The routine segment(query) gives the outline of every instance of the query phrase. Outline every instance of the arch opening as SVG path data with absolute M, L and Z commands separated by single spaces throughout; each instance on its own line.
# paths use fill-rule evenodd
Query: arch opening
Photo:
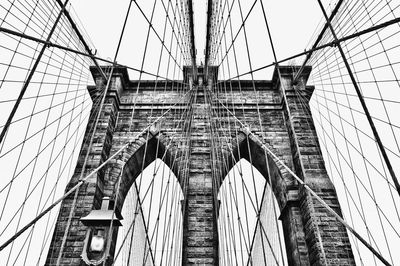
M 183 198 L 183 194 L 179 180 L 172 169 L 174 164 L 168 152 L 160 142 L 153 138 L 135 152 L 127 161 L 121 177 L 121 186 L 118 192 L 119 199 L 117 204 L 121 210 L 123 218 L 116 240 L 114 259 L 116 265 L 181 265 L 183 221 L 181 202 Z
M 287 265 L 286 252 L 282 226 L 281 222 L 278 220 L 279 214 L 279 208 L 277 200 L 266 177 L 245 159 L 242 158 L 235 164 L 227 174 L 218 192 L 219 208 L 218 222 L 220 265 Z

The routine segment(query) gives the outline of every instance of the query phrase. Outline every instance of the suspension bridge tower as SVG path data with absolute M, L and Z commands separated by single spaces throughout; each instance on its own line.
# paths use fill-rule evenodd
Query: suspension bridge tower
M 87 158 L 87 146 L 82 147 L 81 154 L 74 176 L 67 187 L 67 191 L 78 184 L 83 171 L 88 174 L 121 148 L 125 150 L 109 162 L 109 166 L 88 179 L 76 192 L 64 199 L 53 236 L 46 265 L 94 264 L 98 260 L 111 266 L 115 254 L 118 226 L 122 218 L 120 212 L 127 193 L 142 169 L 159 157 L 172 169 L 178 179 L 184 195 L 181 208 L 183 213 L 182 265 L 219 265 L 219 238 L 222 233 L 217 230 L 218 211 L 220 207 L 214 196 L 230 169 L 241 159 L 247 159 L 270 183 L 279 206 L 284 235 L 288 265 L 354 265 L 353 255 L 345 227 L 332 216 L 293 176 L 265 151 L 265 144 L 282 160 L 340 216 L 341 212 L 335 190 L 326 172 L 312 118 L 295 100 L 295 89 L 309 99 L 314 88 L 305 86 L 311 68 L 304 69 L 298 82 L 289 88 L 283 89 L 282 84 L 292 84 L 293 75 L 300 67 L 282 67 L 276 68 L 272 79 L 254 82 L 247 80 L 231 82 L 229 94 L 234 95 L 229 106 L 220 106 L 216 109 L 216 100 L 210 88 L 217 83 L 217 68 L 208 67 L 206 76 L 204 67 L 197 68 L 195 77 L 192 67 L 186 67 L 184 85 L 190 87 L 184 103 L 175 106 L 174 112 L 180 112 L 185 119 L 186 134 L 174 135 L 174 121 L 165 115 L 162 129 L 155 124 L 135 136 L 134 131 L 140 132 L 148 122 L 148 106 L 158 97 L 162 97 L 163 102 L 174 101 L 175 94 L 149 90 L 158 81 L 142 81 L 138 96 L 133 97 L 139 81 L 129 80 L 127 69 L 115 67 L 111 81 L 111 86 L 105 98 L 105 103 L 100 112 L 99 125 Z M 230 127 L 238 129 L 222 141 L 216 143 L 216 139 L 224 128 L 216 129 L 215 125 L 220 122 L 214 112 L 235 113 L 239 122 L 242 117 L 252 117 L 256 122 L 259 113 L 263 122 L 263 128 L 241 125 L 235 121 L 229 121 Z M 94 98 L 106 82 L 95 68 L 91 68 L 97 86 L 88 88 Z M 251 91 L 254 85 L 258 88 L 256 94 L 249 93 L 247 99 L 240 99 L 238 90 Z M 136 129 L 132 129 L 130 117 L 133 105 L 136 105 L 135 118 Z M 159 88 L 169 87 L 183 81 L 165 81 Z M 257 97 L 262 99 L 257 107 L 253 104 Z M 183 112 L 183 105 L 188 105 L 189 111 Z M 92 127 L 95 121 L 90 121 L 88 127 Z M 227 93 L 219 98 L 230 97 Z M 88 160 L 83 170 L 84 159 Z M 124 148 L 127 139 L 130 144 Z

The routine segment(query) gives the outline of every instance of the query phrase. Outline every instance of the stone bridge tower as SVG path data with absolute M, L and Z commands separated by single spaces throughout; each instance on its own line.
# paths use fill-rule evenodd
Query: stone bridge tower
M 173 171 L 186 192 L 183 205 L 185 209 L 183 241 L 182 265 L 219 265 L 217 220 L 213 192 L 219 188 L 212 179 L 212 170 L 221 174 L 221 181 L 230 169 L 222 168 L 223 162 L 233 168 L 235 161 L 252 158 L 253 165 L 270 183 L 280 208 L 280 219 L 283 226 L 288 265 L 355 265 L 349 239 L 345 228 L 331 215 L 280 165 L 266 153 L 263 147 L 267 146 L 337 212 L 342 214 L 335 190 L 326 172 L 312 118 L 296 100 L 295 93 L 300 93 L 309 99 L 314 88 L 305 85 L 311 70 L 306 67 L 297 85 L 292 84 L 293 67 L 280 67 L 282 81 L 286 86 L 282 86 L 276 68 L 272 80 L 218 82 L 230 86 L 230 96 L 221 92 L 217 98 L 232 101 L 227 107 L 240 105 L 243 112 L 234 112 L 239 120 L 243 118 L 259 120 L 255 104 L 257 99 L 263 128 L 256 123 L 238 129 L 239 133 L 221 147 L 219 159 L 211 159 L 212 136 L 209 123 L 218 123 L 213 115 L 216 98 L 208 89 L 217 81 L 210 76 L 216 76 L 217 69 L 209 67 L 209 77 L 204 76 L 203 69 L 199 68 L 193 88 L 187 96 L 186 101 L 190 109 L 188 120 L 191 134 L 175 136 L 172 145 L 166 144 L 173 134 L 173 121 L 165 117 L 164 128 L 153 127 L 138 137 L 121 155 L 114 159 L 102 170 L 83 184 L 76 196 L 71 195 L 63 201 L 45 265 L 82 265 L 86 265 L 81 257 L 89 228 L 80 220 L 92 211 L 101 209 L 104 197 L 111 197 L 111 204 L 104 204 L 103 209 L 115 208 L 117 217 L 129 188 L 142 169 L 160 157 Z M 157 102 L 172 106 L 178 96 L 171 92 L 152 91 L 156 82 L 160 88 L 176 86 L 176 81 L 140 81 L 140 86 L 136 95 L 137 81 L 129 80 L 127 69 L 115 68 L 110 89 L 107 94 L 88 159 L 84 175 L 89 173 L 144 129 L 151 119 L 161 116 L 162 108 L 157 108 Z M 76 169 L 67 189 L 77 184 L 88 147 L 83 145 Z M 109 232 L 110 240 L 109 256 L 105 265 L 112 265 L 114 255 L 118 228 L 114 227 L 113 231 Z M 92 73 L 97 86 L 87 88 L 94 98 L 104 82 L 94 67 Z M 115 188 L 122 163 L 124 166 L 119 191 Z M 155 106 L 153 117 L 148 118 L 148 109 L 153 102 Z M 184 75 L 188 82 L 191 78 L 191 70 L 186 67 Z M 176 104 L 173 108 L 177 112 L 183 109 L 184 104 Z M 188 161 L 180 160 L 183 153 L 189 153 Z M 135 108 L 134 123 L 130 123 L 134 104 Z M 73 204 L 72 221 L 67 223 Z M 181 177 L 185 173 L 189 177 L 185 183 Z M 221 106 L 218 112 L 229 112 Z M 95 122 L 89 121 L 88 130 Z M 118 202 L 112 203 L 117 193 Z M 58 255 L 63 244 L 63 254 Z M 68 235 L 63 237 L 67 227 Z M 90 135 L 87 129 L 86 138 Z M 257 93 L 252 90 L 254 85 Z

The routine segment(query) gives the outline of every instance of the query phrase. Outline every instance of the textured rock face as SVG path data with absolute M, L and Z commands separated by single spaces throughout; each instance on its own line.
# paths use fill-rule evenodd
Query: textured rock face
M 196 94 L 195 101 L 192 106 L 192 116 L 190 142 L 189 169 L 189 178 L 188 182 L 186 215 L 187 214 L 184 225 L 183 265 L 190 265 L 195 264 L 200 265 L 218 265 L 218 240 L 214 206 L 213 201 L 213 184 L 211 168 L 211 139 L 209 125 L 210 111 L 210 104 L 205 101 L 204 93 L 205 87 L 198 87 Z
M 266 155 L 263 145 L 268 146 L 284 163 L 290 167 L 335 210 L 341 213 L 335 190 L 326 172 L 311 114 L 304 108 L 304 102 L 299 102 L 290 80 L 292 68 L 281 67 L 283 81 L 286 86 L 283 91 L 275 73 L 272 81 L 235 81 L 222 83 L 218 97 L 236 116 L 239 120 L 249 122 L 252 135 L 248 135 L 227 113 L 226 109 L 218 104 L 215 98 L 205 98 L 206 86 L 196 87 L 186 99 L 193 101 L 187 119 L 191 118 L 190 135 L 175 135 L 176 122 L 170 114 L 166 115 L 160 128 L 137 137 L 139 132 L 163 113 L 182 96 L 175 91 L 180 82 L 172 81 L 152 81 L 141 81 L 140 88 L 136 94 L 138 81 L 129 81 L 126 69 L 116 69 L 111 88 L 106 98 L 86 167 L 85 174 L 89 173 L 128 141 L 135 139 L 134 143 L 103 170 L 84 184 L 79 191 L 68 233 L 64 238 L 74 194 L 63 201 L 47 259 L 47 265 L 55 265 L 63 240 L 65 244 L 60 265 L 78 265 L 82 263 L 80 258 L 87 229 L 79 220 L 93 209 L 100 209 L 102 196 L 115 197 L 115 184 L 120 172 L 121 161 L 126 162 L 116 207 L 121 208 L 127 192 L 141 170 L 157 158 L 161 158 L 170 167 L 186 191 L 182 264 L 218 265 L 218 236 L 216 211 L 213 196 L 219 185 L 214 182 L 212 172 L 220 173 L 221 181 L 235 162 L 242 158 L 249 160 L 271 183 L 281 211 L 280 219 L 283 225 L 289 265 L 355 265 L 346 229 L 302 188 L 282 166 Z M 210 123 L 218 123 L 231 130 L 220 127 L 221 135 L 226 136 L 228 140 L 221 143 L 219 161 L 213 161 L 211 154 L 213 136 L 210 130 Z M 81 175 L 83 163 L 88 146 L 83 145 L 75 173 L 67 188 L 74 186 Z M 116 229 L 112 236 L 109 264 L 114 256 L 117 233 Z M 300 93 L 304 93 L 304 99 L 310 96 L 313 88 L 299 85 Z M 184 105 L 173 106 L 172 114 L 183 113 Z M 102 82 L 100 76 L 92 69 L 98 89 Z M 92 98 L 96 96 L 94 88 L 88 88 L 92 92 Z M 220 117 L 214 117 L 212 111 L 219 112 Z M 88 130 L 95 122 L 89 121 Z M 302 80 L 307 79 L 308 68 Z M 286 94 L 287 102 L 283 98 L 282 92 Z M 86 138 L 90 136 L 87 129 Z

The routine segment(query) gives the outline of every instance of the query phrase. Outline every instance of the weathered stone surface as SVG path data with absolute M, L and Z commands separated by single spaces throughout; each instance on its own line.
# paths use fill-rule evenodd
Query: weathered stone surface
M 183 238 L 184 238 L 183 253 L 183 265 L 189 265 L 193 264 L 204 265 L 218 265 L 218 239 L 216 219 L 213 197 L 213 192 L 211 166 L 211 134 L 208 128 L 209 111 L 210 105 L 205 100 L 204 93 L 205 87 L 198 87 L 196 101 L 192 106 L 191 137 L 190 135 L 189 173 L 188 188 L 186 198 L 186 203 Z

